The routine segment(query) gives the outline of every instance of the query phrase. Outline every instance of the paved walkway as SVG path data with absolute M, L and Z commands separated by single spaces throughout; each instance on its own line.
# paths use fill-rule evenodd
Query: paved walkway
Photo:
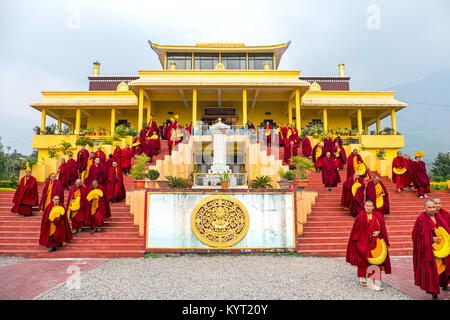
M 13 263 L 0 266 L 0 300 L 27 300 L 36 299 L 48 292 L 66 283 L 75 287 L 79 285 L 77 277 L 80 273 L 85 272 L 93 268 L 107 260 L 108 259 L 26 259 Z

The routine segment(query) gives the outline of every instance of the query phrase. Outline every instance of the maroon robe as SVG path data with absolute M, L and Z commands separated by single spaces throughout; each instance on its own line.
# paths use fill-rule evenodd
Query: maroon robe
M 372 220 L 368 222 L 368 217 L 366 211 L 361 209 L 356 218 L 349 239 L 346 254 L 346 262 L 347 262 L 354 266 L 365 269 L 369 267 L 368 258 L 372 258 L 371 251 L 376 248 L 376 240 L 378 239 L 372 236 L 373 232 L 380 231 L 379 238 L 384 240 L 388 248 L 390 246 L 389 243 L 388 235 L 383 215 L 375 210 L 372 213 Z M 391 274 L 391 267 L 389 253 L 388 251 L 386 258 L 382 265 L 386 274 Z
M 333 156 L 332 152 L 333 148 L 334 145 L 333 142 L 331 138 L 325 138 L 324 141 L 324 145 L 323 150 L 324 148 L 324 154 L 326 155 L 327 152 L 330 152 Z
M 139 141 L 141 144 L 145 141 L 148 129 L 147 126 L 145 126 L 140 130 L 139 137 Z
M 79 189 L 76 185 L 73 185 L 70 190 L 69 193 L 66 206 L 66 211 L 67 217 L 71 220 L 73 229 L 78 229 L 84 227 L 84 221 L 86 220 L 86 216 L 89 212 L 89 207 L 88 203 L 86 199 L 87 193 L 87 189 L 84 185 L 80 185 Z M 78 188 L 80 191 L 80 209 L 76 211 L 71 211 L 69 217 L 69 205 L 72 199 L 74 194 Z
M 154 131 L 156 131 L 156 134 L 159 135 L 159 129 L 156 122 L 153 120 L 152 119 L 149 130 L 150 134 L 153 134 Z
M 119 165 L 121 162 L 122 150 L 119 146 L 119 148 L 115 148 L 113 154 L 113 159 L 115 159 Z
M 333 144 L 334 146 L 337 141 L 339 145 L 340 146 L 342 147 L 343 146 L 343 142 L 341 138 L 340 137 L 339 135 L 338 137 L 337 137 L 333 140 Z
M 100 150 L 101 151 L 96 151 L 94 154 L 94 159 L 97 158 L 99 158 L 101 163 L 104 165 L 106 165 L 106 156 L 104 152 Z
M 314 163 L 316 168 L 322 168 L 323 163 L 323 159 L 325 156 L 323 146 L 322 149 L 322 155 L 321 153 L 320 157 L 316 158 L 316 151 L 318 147 L 318 145 L 315 145 L 312 151 L 312 160 Z
M 151 155 L 152 156 L 157 155 L 159 150 L 161 149 L 161 146 L 159 136 L 158 139 L 149 139 L 148 141 L 149 151 Z
M 380 184 L 384 192 L 383 201 L 383 205 L 381 208 L 377 208 L 376 201 L 376 195 L 375 184 L 372 179 L 372 181 L 367 182 L 366 191 L 366 199 L 372 201 L 374 205 L 375 210 L 376 210 L 383 214 L 388 214 L 390 213 L 390 209 L 389 198 L 388 192 L 384 184 L 381 180 L 379 180 L 379 184 Z
M 97 167 L 96 163 L 92 164 L 90 168 L 88 177 L 85 180 L 85 186 L 89 188 L 94 180 L 97 180 L 100 185 L 104 186 L 105 180 L 105 167 L 101 162 Z
M 121 156 L 121 161 L 120 166 L 123 172 L 127 173 L 130 171 L 131 167 L 131 160 L 133 157 L 133 151 L 130 147 L 122 149 Z
M 432 245 L 433 243 L 434 228 L 443 227 L 450 234 L 450 229 L 445 220 L 439 213 L 435 213 L 436 225 L 425 211 L 420 214 L 415 223 L 412 234 L 413 244 L 413 264 L 415 285 L 419 286 L 423 290 L 434 295 L 440 294 L 440 286 L 447 288 L 450 274 L 450 256 L 448 256 L 442 261 L 446 265 L 446 269 L 440 276 L 438 273 L 437 267 Z
M 322 182 L 325 186 L 326 187 L 336 187 L 338 183 L 342 182 L 341 181 L 339 173 L 337 169 L 336 163 L 334 159 L 330 157 L 330 158 L 325 157 L 324 159 L 323 157 L 322 176 Z
M 450 227 L 450 213 L 444 209 L 442 207 L 438 212 L 445 220 L 446 221 L 448 226 Z
M 25 175 L 20 181 L 17 189 L 14 194 L 13 201 L 14 205 L 10 212 L 23 214 L 28 216 L 32 216 L 32 207 L 39 205 L 38 196 L 38 192 L 37 183 L 36 179 L 31 175 L 28 179 Z
M 88 158 L 89 160 L 89 153 L 85 148 L 84 150 L 80 150 L 77 154 L 77 166 L 80 172 L 82 172 L 86 169 Z
M 349 177 L 344 183 L 341 198 L 341 207 L 346 210 L 350 210 L 350 215 L 358 215 L 359 211 L 364 210 L 364 192 L 365 188 L 364 179 L 361 177 L 357 178 L 361 186 L 353 197 L 352 188 L 355 181 L 353 177 Z
M 353 177 L 355 170 L 353 161 L 354 155 L 355 154 L 351 153 L 348 158 L 347 161 L 347 178 L 352 177 Z M 363 178 L 368 179 L 366 178 L 370 179 L 369 169 L 366 164 L 366 172 L 363 177 Z M 357 161 L 360 163 L 364 163 L 365 166 L 365 164 L 362 158 L 358 153 L 357 156 Z
M 66 162 L 65 162 L 60 165 L 58 170 L 57 179 L 60 181 L 64 188 L 66 188 L 70 186 L 69 184 L 68 173 L 68 166 Z
M 112 163 L 117 160 L 113 159 L 115 158 L 110 158 L 106 161 L 105 170 L 105 178 L 106 180 L 108 175 L 109 169 L 111 166 L 112 168 Z
M 272 128 L 270 124 L 266 124 L 264 127 L 264 140 L 266 144 L 267 145 L 271 144 L 272 138 Z M 267 136 L 266 134 L 268 130 L 270 130 L 270 134 Z
M 414 164 L 414 161 L 410 159 L 411 160 L 407 160 L 408 168 L 407 175 L 408 173 L 408 186 L 413 186 L 413 177 L 412 172 Z
M 77 162 L 73 159 L 71 159 L 67 161 L 68 172 L 67 176 L 68 182 L 68 186 L 72 186 L 78 178 Z
M 109 200 L 107 196 L 106 191 L 104 187 L 98 184 L 98 188 L 103 192 L 103 197 L 100 197 L 98 201 L 98 207 L 93 214 L 92 212 L 93 208 L 93 199 L 89 203 L 89 211 L 86 216 L 85 225 L 89 226 L 92 228 L 101 227 L 106 219 L 111 218 L 111 212 L 109 204 Z M 89 192 L 93 190 L 92 185 L 88 189 L 87 193 L 89 196 Z
M 339 146 L 339 150 L 338 152 L 338 148 L 334 145 L 331 153 L 334 158 L 337 165 L 337 168 L 342 169 L 344 168 L 344 163 L 345 165 L 347 157 L 346 155 L 345 148 L 344 150 L 343 146 Z
M 302 141 L 302 153 L 304 157 L 310 157 L 312 152 L 312 149 L 310 139 L 306 136 L 305 136 Z
M 133 156 L 136 155 L 140 155 L 142 153 L 141 146 L 142 145 L 138 144 L 140 145 L 134 146 L 133 145 L 138 142 L 140 143 L 139 139 L 139 137 L 135 137 L 133 140 L 132 145 L 133 155 Z
M 52 221 L 49 220 L 49 215 L 54 205 L 52 201 L 45 209 L 42 214 L 39 244 L 50 248 L 59 246 L 63 242 L 67 242 L 73 239 L 71 230 L 68 219 L 66 214 L 60 216 L 59 218 Z M 56 227 L 54 233 L 50 237 L 50 230 L 52 222 Z
M 50 205 L 51 203 L 52 205 L 54 196 L 58 195 L 60 199 L 60 203 L 64 203 L 64 189 L 60 181 L 56 179 L 53 183 L 51 193 Z M 41 200 L 39 206 L 39 210 L 45 210 L 44 206 L 47 196 L 48 189 L 50 184 L 51 180 L 49 179 L 44 186 L 41 197 Z
M 292 165 L 292 157 L 297 156 L 298 154 L 298 150 L 294 143 L 294 145 L 292 147 L 290 143 L 288 143 L 284 145 L 284 159 L 283 159 L 286 164 L 289 164 L 289 168 L 292 169 L 296 166 Z
M 124 188 L 122 169 L 118 166 L 115 168 L 111 166 L 108 171 L 106 183 L 106 192 L 108 199 L 121 200 L 125 198 L 125 186 Z
M 412 181 L 415 188 L 418 189 L 421 187 L 426 187 L 430 185 L 430 181 L 426 171 L 426 166 L 424 162 L 422 161 L 416 162 L 418 161 L 413 161 L 412 172 Z
M 409 178 L 408 171 L 407 171 L 403 174 L 399 175 L 395 174 L 393 169 L 396 168 L 401 169 L 399 168 L 404 168 L 408 169 L 408 162 L 405 158 L 401 157 L 397 157 L 393 159 L 392 168 L 392 181 L 396 184 L 396 188 L 399 189 L 407 188 L 409 184 Z
M 293 139 L 296 146 L 297 147 L 299 147 L 301 142 L 301 140 L 298 133 L 298 129 L 296 128 L 292 128 L 291 131 L 292 131 L 292 135 L 291 139 Z

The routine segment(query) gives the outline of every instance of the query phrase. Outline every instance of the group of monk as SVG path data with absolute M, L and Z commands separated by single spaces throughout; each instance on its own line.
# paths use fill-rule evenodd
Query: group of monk
M 402 152 L 397 152 L 397 157 L 393 159 L 392 168 L 392 179 L 395 184 L 396 182 L 396 187 L 399 193 L 408 187 L 410 191 L 413 185 L 418 192 L 420 199 L 428 198 L 428 194 L 431 192 L 430 187 L 430 180 L 427 174 L 426 168 L 426 164 L 421 160 L 424 156 L 423 151 L 417 151 L 414 156 L 415 160 L 414 161 L 410 159 L 409 155 L 403 156 Z
M 424 202 L 424 211 L 417 218 L 412 231 L 414 283 L 427 293 L 431 294 L 433 299 L 438 299 L 439 290 L 447 291 L 450 278 L 450 255 L 443 257 L 436 257 L 434 250 L 445 240 L 436 234 L 438 228 L 450 234 L 450 214 L 442 208 L 440 198 L 434 198 Z M 383 215 L 375 209 L 375 203 L 371 200 L 365 200 L 364 209 L 360 210 L 356 218 L 349 238 L 346 255 L 346 261 L 357 268 L 357 275 L 361 285 L 376 291 L 381 291 L 381 273 L 391 274 L 391 265 L 389 255 L 389 238 Z M 385 255 L 380 255 L 381 240 L 385 242 Z M 371 281 L 368 285 L 368 277 Z

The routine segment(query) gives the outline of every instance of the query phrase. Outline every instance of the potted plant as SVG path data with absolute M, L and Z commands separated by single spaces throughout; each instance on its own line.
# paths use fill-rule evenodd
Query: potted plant
M 134 159 L 135 158 L 136 162 L 132 167 L 130 173 L 130 174 L 134 179 L 135 189 L 141 189 L 145 188 L 145 168 L 147 164 L 150 159 L 146 154 L 142 154 L 140 155 L 135 155 Z
M 292 183 L 293 180 L 295 180 L 296 175 L 294 171 L 290 170 L 285 171 L 281 168 L 280 167 L 279 173 L 281 180 L 277 183 L 279 183 L 281 189 L 288 189 Z
M 166 178 L 169 182 L 168 187 L 171 188 L 187 188 L 188 186 L 188 185 L 184 179 L 178 177 L 170 176 L 166 176 Z
M 222 172 L 224 173 L 218 173 L 219 179 L 221 183 L 221 188 L 224 189 L 228 189 L 230 177 L 230 174 L 226 172 Z
M 150 188 L 155 188 L 156 186 L 156 181 L 159 177 L 160 175 L 158 171 L 154 169 L 151 169 L 150 171 L 149 169 L 145 175 L 145 177 L 149 179 L 151 181 L 147 181 L 147 187 Z
M 92 139 L 87 137 L 82 136 L 77 139 L 75 144 L 78 146 L 82 146 L 89 145 L 91 147 L 93 147 L 94 144 Z
M 263 176 L 257 177 L 256 178 L 252 183 L 251 186 L 251 188 L 258 188 L 260 189 L 273 188 L 270 182 L 272 182 L 272 178 L 270 176 L 264 175 Z
M 314 170 L 314 163 L 310 160 L 306 158 L 298 156 L 294 156 L 296 157 L 293 157 L 293 164 L 295 168 L 293 171 L 295 174 L 295 179 L 293 182 L 293 187 L 296 189 L 304 190 L 308 185 L 309 181 L 307 178 L 308 177 L 308 173 Z
M 82 131 L 82 132 L 86 134 L 86 136 L 95 136 L 94 128 L 90 127 L 91 128 L 87 128 Z
M 105 136 L 106 134 L 106 129 L 103 127 L 99 127 L 98 130 L 98 135 L 101 136 Z

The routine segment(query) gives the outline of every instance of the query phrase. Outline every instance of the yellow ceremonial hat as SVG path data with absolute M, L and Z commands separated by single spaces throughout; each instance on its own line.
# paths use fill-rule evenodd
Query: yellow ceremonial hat
M 26 162 L 26 171 L 32 171 L 29 165 L 29 162 Z
M 180 117 L 177 115 L 173 116 L 177 119 Z
M 170 121 L 172 121 L 173 123 L 174 119 L 173 117 L 172 117 L 170 117 Z
M 101 142 L 98 146 L 99 150 L 100 148 L 101 150 L 102 144 Z
M 415 158 L 419 157 L 424 158 L 425 156 L 424 152 L 423 151 L 419 151 L 417 152 L 416 152 L 414 156 Z

